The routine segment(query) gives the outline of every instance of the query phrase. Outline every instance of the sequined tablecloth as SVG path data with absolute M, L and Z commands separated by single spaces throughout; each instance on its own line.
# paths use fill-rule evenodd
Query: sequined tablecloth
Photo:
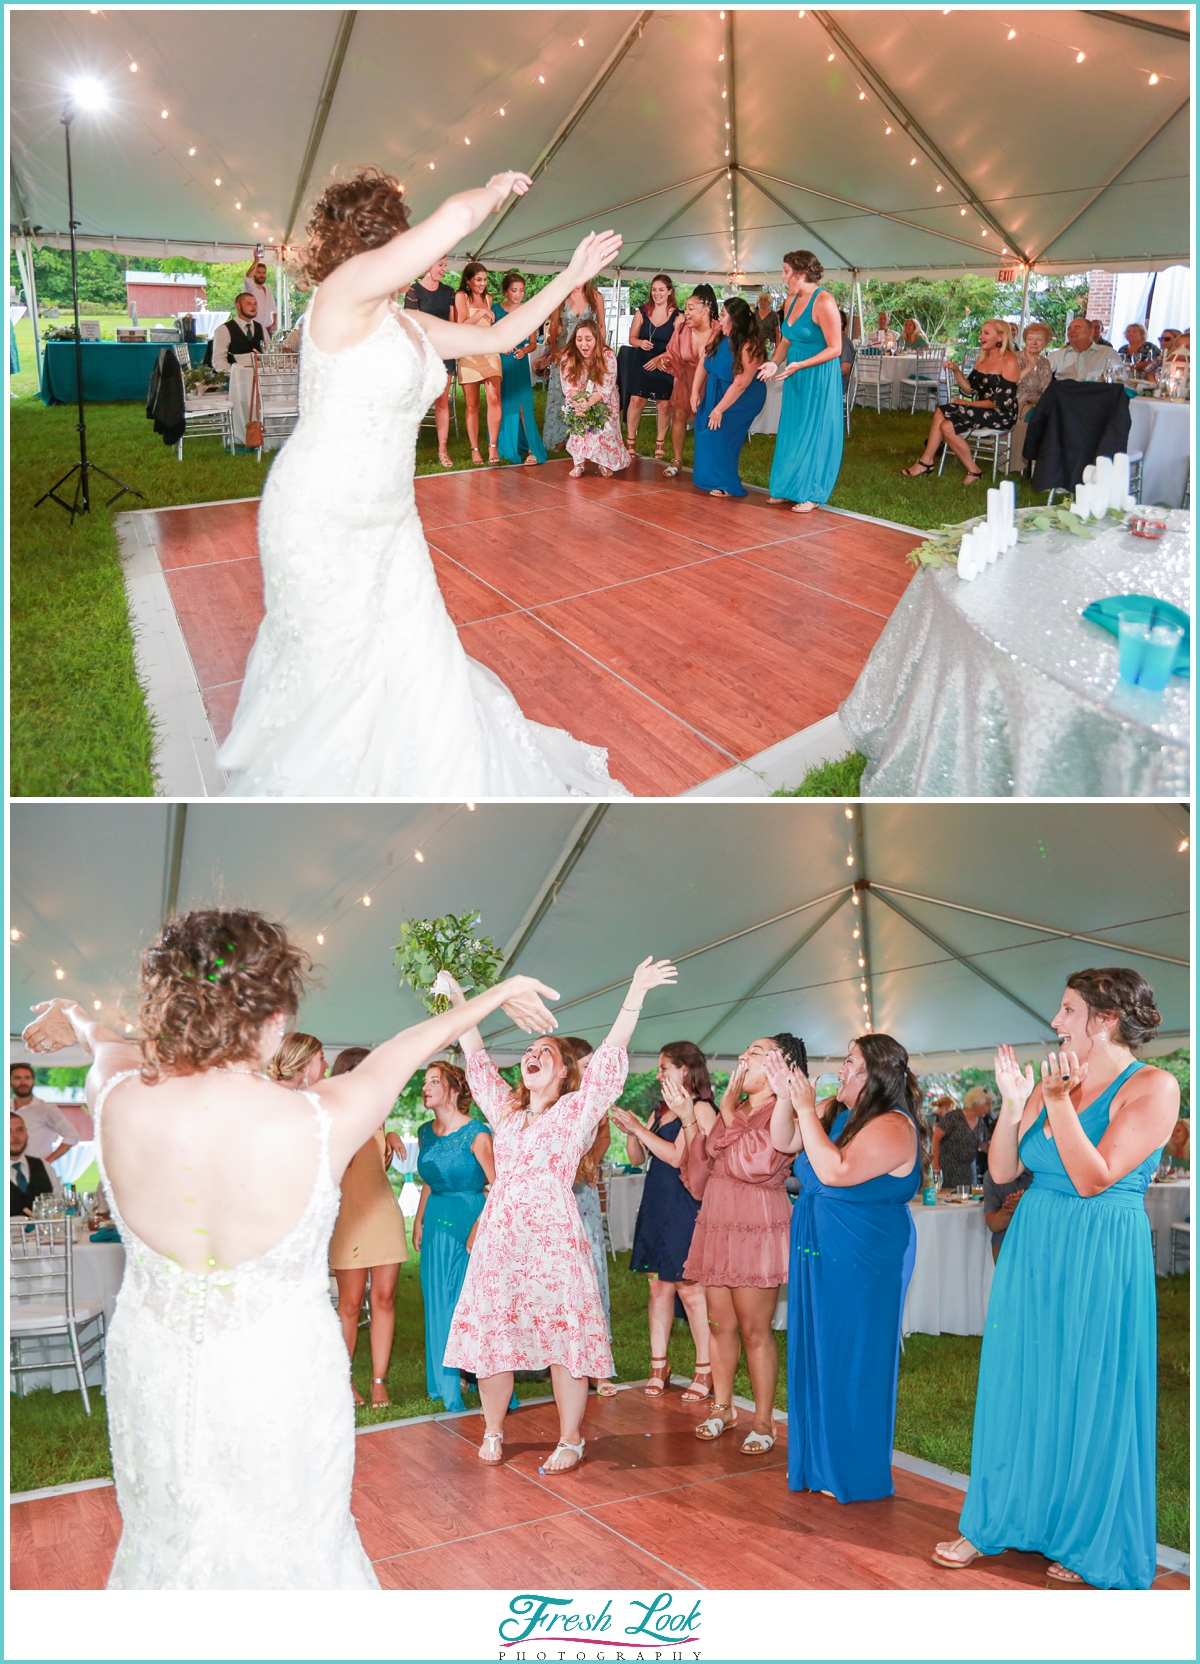
M 1158 542 L 1139 540 L 1115 524 L 1096 531 L 1090 541 L 1061 532 L 1045 532 L 1003 555 L 975 582 L 965 582 L 951 569 L 922 568 L 905 592 L 839 713 L 844 729 L 868 760 L 861 791 L 868 797 L 1046 796 L 1181 797 L 1189 795 L 1190 682 L 1174 676 L 1159 695 L 1119 683 L 1117 640 L 1079 615 L 1090 602 L 1119 593 L 1152 594 L 1190 611 L 1191 511 L 1176 510 L 1168 516 L 1168 534 Z

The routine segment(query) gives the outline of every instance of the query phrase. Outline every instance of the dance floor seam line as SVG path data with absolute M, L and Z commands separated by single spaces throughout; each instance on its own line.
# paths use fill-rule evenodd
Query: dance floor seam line
M 776 569 L 770 568 L 774 575 L 782 578 L 787 582 L 821 595 L 842 605 L 852 607 L 873 617 L 882 619 L 886 622 L 891 615 L 887 612 L 881 612 L 874 608 L 865 606 L 833 591 Z M 748 566 L 755 566 L 754 562 L 744 558 L 755 551 L 739 551 L 727 557 Z
M 424 1544 L 390 1554 L 372 1556 L 372 1565 L 380 1565 L 490 1537 L 496 1537 L 569 1514 L 578 1514 L 584 1511 L 572 1505 L 566 1505 L 549 1513 L 453 1538 L 449 1538 L 430 1544 Z
M 522 603 L 507 595 L 488 580 L 483 578 L 461 560 L 431 543 L 441 557 L 451 562 L 475 581 L 484 585 L 509 602 L 514 610 L 531 614 L 544 607 L 581 600 L 638 584 L 650 579 L 678 575 L 721 559 L 734 558 L 720 553 L 712 553 L 672 566 L 665 566 L 652 572 L 641 573 L 592 588 L 569 592 L 536 602 Z M 487 619 L 472 619 L 471 623 L 487 622 Z
M 766 548 L 782 542 L 789 542 L 799 537 L 816 536 L 822 533 L 830 534 L 841 528 L 818 527 L 802 532 L 791 530 L 784 536 L 776 538 L 764 538 L 759 542 L 746 545 L 738 551 L 724 550 L 688 532 L 672 527 L 668 528 L 660 527 L 655 522 L 612 504 L 601 503 L 596 506 L 622 518 L 631 521 L 640 527 L 658 530 L 670 530 L 672 535 L 693 543 L 698 547 L 711 551 L 714 556 L 749 552 L 756 549 Z M 646 493 L 665 497 L 675 500 L 675 492 L 665 491 L 661 493 Z M 551 484 L 550 489 L 561 490 L 563 497 L 569 499 L 571 494 L 562 488 Z

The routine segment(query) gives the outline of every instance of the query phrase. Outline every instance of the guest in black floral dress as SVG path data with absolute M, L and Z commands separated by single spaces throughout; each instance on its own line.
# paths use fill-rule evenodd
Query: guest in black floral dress
M 948 366 L 966 396 L 936 407 L 926 446 L 919 460 L 901 473 L 912 479 L 931 472 L 939 446 L 944 442 L 965 466 L 967 483 L 974 483 L 982 476 L 964 435 L 977 428 L 1011 430 L 1018 417 L 1017 383 L 1020 373 L 1009 324 L 1002 320 L 988 320 L 980 329 L 980 353 L 968 378 L 953 363 Z

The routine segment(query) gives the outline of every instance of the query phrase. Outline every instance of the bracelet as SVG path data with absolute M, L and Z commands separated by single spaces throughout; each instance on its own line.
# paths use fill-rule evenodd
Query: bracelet
M 622 1004 L 620 1010 L 630 1012 L 636 1014 L 640 1014 L 641 1006 L 635 1007 Z

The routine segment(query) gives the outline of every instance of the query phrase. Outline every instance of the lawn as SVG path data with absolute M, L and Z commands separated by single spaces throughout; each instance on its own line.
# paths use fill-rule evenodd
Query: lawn
M 155 436 L 140 403 L 94 404 L 87 407 L 89 455 L 94 462 L 141 492 L 145 501 L 123 496 L 111 511 L 99 506 L 73 526 L 56 504 L 31 505 L 78 457 L 75 407 L 44 407 L 37 395 L 31 327 L 24 319 L 16 328 L 23 371 L 12 379 L 10 483 L 11 563 L 11 790 L 17 796 L 152 796 L 153 730 L 136 671 L 112 512 L 242 498 L 260 493 L 270 465 L 248 455 L 230 456 L 214 443 L 188 445 L 182 462 Z M 857 409 L 832 505 L 922 528 L 960 520 L 983 508 L 983 487 L 964 488 L 959 464 L 950 462 L 944 478 L 901 479 L 899 470 L 919 453 L 927 417 Z M 742 475 L 751 484 L 767 486 L 775 438 L 759 435 L 746 444 Z M 418 446 L 417 473 L 439 472 L 434 431 L 423 428 Z M 806 795 L 837 795 L 856 780 L 860 765 L 824 788 L 809 782 Z M 465 427 L 449 444 L 457 467 L 470 467 Z M 638 449 L 653 451 L 652 422 L 643 421 Z M 1020 503 L 1035 500 L 1023 481 L 1017 491 Z M 692 438 L 687 436 L 684 462 L 691 462 Z M 539 417 L 544 395 L 535 394 Z
M 979 1337 L 913 1335 L 908 1338 L 901 1363 L 895 1444 L 897 1449 L 964 1474 L 970 1470 L 971 1433 L 980 1343 Z M 11 1490 L 15 1492 L 112 1474 L 103 1398 L 95 1394 L 91 1418 L 84 1416 L 80 1394 L 42 1391 L 11 1399 Z M 1159 1302 L 1159 1356 L 1158 1541 L 1186 1552 L 1189 1546 L 1190 1496 L 1189 1398 L 1190 1394 L 1189 1277 L 1157 1278 Z M 391 1409 L 357 1411 L 358 1426 L 441 1411 L 442 1405 L 425 1394 L 423 1316 L 417 1256 L 401 1268 L 396 1300 L 397 1328 L 388 1381 Z M 630 1272 L 628 1252 L 610 1264 L 613 1351 L 618 1380 L 643 1380 L 649 1373 L 650 1355 L 646 1316 L 646 1277 Z M 687 1324 L 676 1322 L 668 1352 L 674 1374 L 691 1377 L 695 1351 Z M 361 1330 L 353 1377 L 363 1397 L 369 1397 L 371 1372 L 367 1331 Z M 786 1336 L 777 1336 L 781 1367 L 776 1407 L 787 1407 Z M 545 1396 L 548 1383 L 517 1383 L 519 1398 Z M 736 1380 L 736 1392 L 749 1397 L 749 1382 L 743 1366 Z

